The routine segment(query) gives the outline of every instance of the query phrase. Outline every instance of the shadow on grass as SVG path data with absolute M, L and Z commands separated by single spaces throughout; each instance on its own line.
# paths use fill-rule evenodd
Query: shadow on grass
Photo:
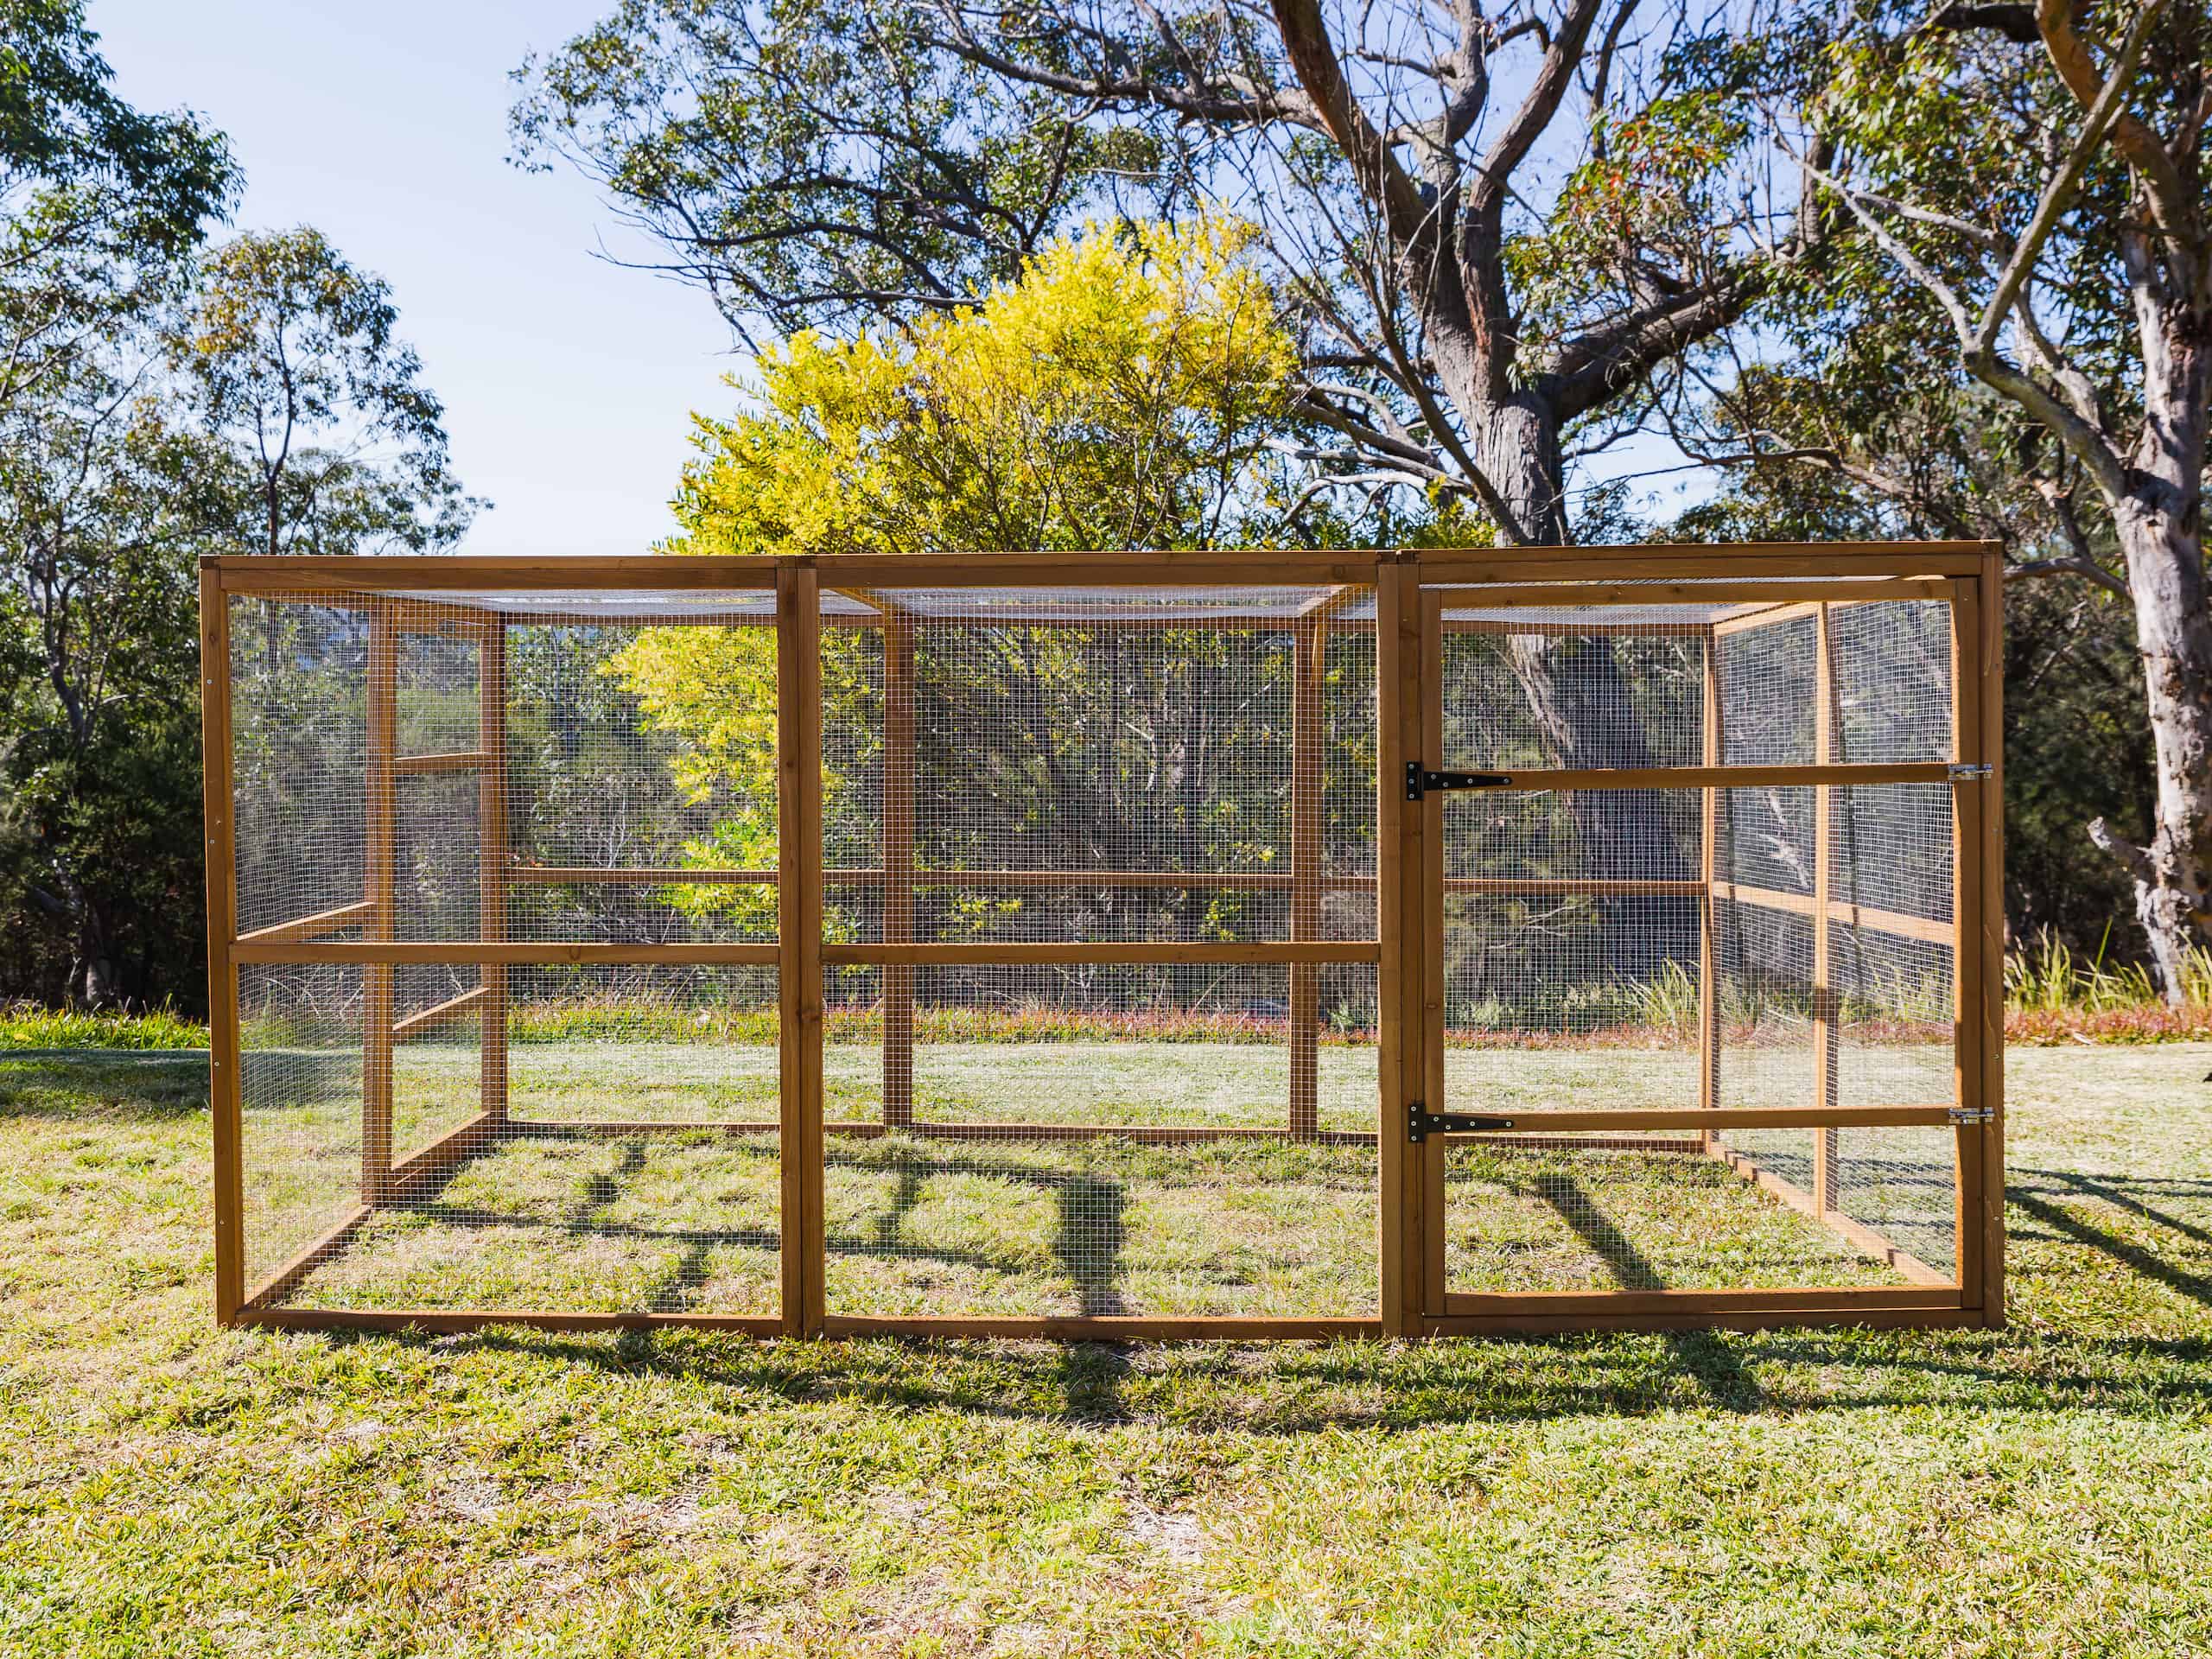
M 2212 1309 L 2212 1228 L 2193 1212 L 2212 1204 L 2212 1180 L 2019 1171 L 2011 1196 L 2022 1243 L 2034 1248 L 2017 1273 L 2012 1332 L 1837 1329 L 1587 1334 L 1426 1343 L 1201 1344 L 1136 1347 L 1046 1342 L 863 1339 L 826 1343 L 749 1340 L 712 1332 L 673 1330 L 584 1336 L 497 1327 L 439 1343 L 634 1374 L 659 1375 L 727 1390 L 733 1411 L 774 1402 L 845 1402 L 874 1408 L 1081 1424 L 1147 1421 L 1284 1433 L 1720 1410 L 1773 1415 L 1942 1406 L 1967 1411 L 2091 1411 L 2128 1416 L 2212 1413 L 2212 1332 L 2154 1326 L 2113 1337 L 2066 1328 L 2069 1309 L 2098 1282 L 2093 1255 Z M 979 1173 L 1052 1192 L 1059 1208 L 1053 1249 L 1086 1312 L 1118 1312 L 1123 1196 L 1111 1180 L 971 1153 L 903 1147 L 894 1159 L 835 1150 L 830 1161 L 892 1176 L 888 1203 L 860 1229 L 830 1239 L 833 1252 L 1004 1268 L 1006 1264 L 915 1240 L 909 1227 L 931 1174 Z M 1655 1285 L 1662 1275 L 1578 1186 L 1552 1182 L 1538 1189 L 1626 1289 Z M 615 1189 L 594 1184 L 556 1229 L 607 1231 L 597 1211 Z M 2139 1222 L 2144 1236 L 2125 1236 L 2098 1217 Z M 675 1277 L 703 1272 L 705 1255 L 696 1249 Z M 455 1221 L 512 1219 L 454 1210 Z M 772 1232 L 745 1241 L 774 1249 Z M 334 1343 L 390 1339 L 333 1335 Z M 701 1244 L 734 1236 L 700 1232 Z
M 207 1110 L 209 1057 L 205 1050 L 0 1049 L 0 1118 L 92 1119 L 159 1122 Z
M 2138 1275 L 2159 1284 L 2208 1308 L 2212 1308 L 2212 1228 L 2183 1219 L 2163 1206 L 2175 1200 L 2212 1204 L 2212 1180 L 2183 1178 L 2126 1178 L 2061 1171 L 2028 1170 L 2013 1172 L 2007 1190 L 2008 1206 L 2024 1212 L 2046 1230 L 2046 1237 L 2100 1252 Z M 2121 1211 L 2188 1243 L 2182 1248 L 2203 1259 L 2204 1271 L 2183 1265 L 2146 1244 L 2125 1237 L 2109 1225 L 2100 1224 L 2079 1201 L 2086 1200 Z

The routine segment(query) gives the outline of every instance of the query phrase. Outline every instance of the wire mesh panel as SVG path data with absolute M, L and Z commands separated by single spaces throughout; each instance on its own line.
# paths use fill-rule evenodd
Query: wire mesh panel
M 1376 1297 L 1374 1004 L 1372 965 L 1085 958 L 1085 946 L 1205 947 L 1375 938 L 1373 605 L 1365 588 L 1217 587 L 1179 589 L 869 590 L 855 594 L 874 614 L 824 611 L 823 829 L 829 939 L 859 946 L 966 947 L 970 960 L 849 963 L 830 970 L 825 1071 L 828 1313 L 842 1317 L 1370 1315 Z M 991 963 L 996 946 L 1054 949 L 1065 960 Z
M 293 1309 L 775 1315 L 781 1301 L 780 1027 L 775 970 L 764 963 L 483 961 L 471 944 L 677 948 L 777 938 L 777 659 L 772 603 L 750 593 L 491 595 L 465 592 L 332 600 L 307 595 L 234 601 L 232 702 L 242 754 L 238 881 L 272 950 L 356 952 L 347 962 L 251 964 L 244 970 L 245 1254 L 260 1305 Z M 377 955 L 384 944 L 455 944 L 450 960 Z
M 1815 1287 L 1897 1286 L 1914 1282 L 1897 1267 L 1739 1175 L 1726 1163 L 1693 1150 L 1649 1151 L 1626 1146 L 1530 1145 L 1507 1136 L 1480 1143 L 1455 1141 L 1448 1151 L 1445 1189 L 1447 1283 L 1454 1293 L 1796 1289 Z M 1862 1165 L 1872 1181 L 1887 1166 L 1878 1153 Z
M 1940 762 L 1951 753 L 1948 607 L 1936 601 L 1485 607 L 1479 588 L 1440 594 L 1440 763 L 1535 785 L 1447 793 L 1441 801 L 1444 1082 L 1450 1110 L 1541 1123 L 1533 1114 L 1901 1106 L 1936 1110 L 1950 1097 L 1954 1062 L 1951 786 L 1943 781 L 1828 784 L 1821 767 Z M 1453 1136 L 1443 1163 L 1446 1278 L 1452 1293 L 1772 1290 L 1929 1283 L 1955 1270 L 1955 1169 L 1946 1128 L 1908 1126 L 1638 1130 L 1630 1124 L 1600 1133 Z M 1643 778 L 1694 767 L 1721 769 L 1681 789 L 1647 786 Z M 1783 772 L 1730 787 L 1727 767 Z M 1580 780 L 1592 772 L 1639 774 L 1633 785 Z

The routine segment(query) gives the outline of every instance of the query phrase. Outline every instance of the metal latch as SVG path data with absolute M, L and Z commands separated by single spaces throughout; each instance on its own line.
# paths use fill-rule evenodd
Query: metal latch
M 1986 1106 L 1974 1107 L 1954 1107 L 1949 1109 L 1948 1116 L 1951 1123 L 1957 1126 L 1970 1126 L 1987 1123 L 1994 1121 L 1996 1115 L 1994 1109 Z
M 1510 1117 L 1452 1113 L 1434 1113 L 1428 1111 L 1421 1102 L 1409 1102 L 1408 1128 L 1409 1142 L 1421 1143 L 1431 1134 L 1472 1133 L 1509 1130 L 1515 1126 Z
M 1427 791 L 1499 789 L 1511 787 L 1512 778 L 1506 774 L 1470 771 L 1425 769 L 1417 762 L 1406 763 L 1406 799 L 1418 802 Z
M 1992 777 L 1993 768 L 1989 763 L 1951 763 L 1948 767 L 1948 776 L 1951 781 L 1967 781 L 1985 780 Z

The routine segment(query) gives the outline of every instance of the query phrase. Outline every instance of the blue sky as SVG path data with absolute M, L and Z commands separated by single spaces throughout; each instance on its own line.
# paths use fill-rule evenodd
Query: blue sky
M 471 531 L 467 551 L 551 554 L 640 551 L 671 527 L 665 505 L 686 452 L 690 410 L 731 406 L 720 377 L 738 366 L 727 329 L 702 293 L 595 257 L 599 238 L 635 257 L 586 182 L 571 173 L 527 174 L 506 164 L 507 73 L 530 48 L 554 46 L 597 18 L 607 0 L 382 0 L 375 6 L 321 0 L 92 0 L 87 11 L 124 97 L 143 108 L 194 107 L 228 133 L 248 178 L 239 227 L 316 224 L 353 259 L 391 282 L 406 337 L 421 351 L 427 381 L 446 401 L 454 464 L 468 489 L 495 502 Z
M 466 551 L 508 554 L 636 553 L 673 527 L 665 506 L 688 450 L 690 410 L 728 411 L 735 399 L 721 378 L 743 363 L 704 294 L 598 257 L 649 257 L 650 245 L 624 235 L 588 182 L 568 169 L 531 175 L 507 164 L 508 74 L 530 50 L 552 48 L 595 21 L 613 0 L 381 0 L 377 5 L 314 0 L 91 0 L 88 10 L 123 96 L 143 108 L 195 108 L 228 134 L 248 180 L 237 225 L 248 229 L 315 223 L 353 260 L 391 282 L 406 337 L 421 351 L 428 382 L 445 401 L 454 464 L 467 489 L 495 504 L 471 529 Z M 1663 442 L 1643 438 L 1603 458 L 1583 475 L 1615 475 L 1681 461 Z M 1648 480 L 1643 487 L 1662 514 L 1705 495 L 1712 480 L 1692 472 Z

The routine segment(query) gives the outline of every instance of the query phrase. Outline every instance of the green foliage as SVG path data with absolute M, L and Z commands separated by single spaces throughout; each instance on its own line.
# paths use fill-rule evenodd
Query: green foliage
M 700 458 L 687 467 L 675 507 L 682 530 L 669 549 L 687 553 L 917 552 L 1047 548 L 1074 551 L 1264 542 L 1280 516 L 1281 486 L 1268 443 L 1283 429 L 1294 353 L 1266 285 L 1241 258 L 1252 233 L 1235 222 L 1203 219 L 1189 227 L 1094 228 L 1045 249 L 1013 283 L 992 289 L 970 306 L 842 342 L 808 332 L 762 358 L 754 410 L 727 422 L 699 418 Z
M 1249 229 L 1210 219 L 1188 228 L 1094 229 L 1046 249 L 1020 276 L 966 308 L 842 344 L 809 333 L 762 358 L 753 408 L 729 421 L 700 419 L 699 448 L 677 497 L 671 553 L 741 555 L 1184 546 L 1259 540 L 1281 522 L 1284 488 L 1268 442 L 1284 429 L 1291 350 L 1264 284 L 1242 261 Z M 607 664 L 652 726 L 684 740 L 675 779 L 692 800 L 729 799 L 713 834 L 683 849 L 693 865 L 768 868 L 775 861 L 775 642 L 766 629 L 647 629 Z M 994 777 L 1007 828 L 1034 821 L 1058 752 L 1099 739 L 1083 721 L 1107 718 L 1084 650 L 1052 631 L 1015 631 L 1003 657 L 969 664 L 926 694 L 956 700 L 1002 696 L 1051 715 Z M 830 633 L 822 645 L 827 753 L 823 811 L 831 860 L 865 851 L 874 822 L 857 783 L 873 762 L 881 697 L 874 638 Z M 1128 713 L 1171 723 L 1211 717 L 1198 683 L 1227 669 L 1219 640 L 1198 632 L 1147 641 L 1129 665 Z M 1278 826 L 1252 821 L 1224 794 L 1205 823 L 1176 824 L 1231 867 L 1271 856 Z M 774 901 L 761 889 L 679 888 L 681 907 L 766 922 Z M 979 933 L 1014 918 L 1020 901 L 982 901 L 961 924 Z M 1234 925 L 1225 913 L 1205 924 L 1217 937 Z M 832 927 L 855 924 L 833 908 Z
M 238 535 L 257 552 L 300 554 L 433 550 L 458 540 L 480 503 L 464 496 L 448 469 L 441 402 L 421 381 L 418 355 L 395 334 L 398 315 L 386 283 L 348 261 L 320 232 L 306 226 L 283 232 L 245 234 L 213 251 L 201 264 L 197 288 L 169 346 L 182 400 L 207 432 L 230 441 L 252 473 L 251 496 L 239 503 Z
M 186 1019 L 167 1004 L 138 1014 L 50 1007 L 34 1003 L 22 1002 L 0 1007 L 0 1050 L 54 1050 L 201 1051 L 208 1046 L 208 1031 L 205 1025 Z
M 415 355 L 394 338 L 389 292 L 311 231 L 240 237 L 201 259 L 197 242 L 236 184 L 220 140 L 184 118 L 144 118 L 114 100 L 77 6 L 0 2 L 0 920 L 11 941 L 0 960 L 0 995 L 197 1007 L 204 995 L 196 561 L 205 552 L 434 548 L 457 537 L 472 507 L 446 474 L 438 404 L 419 385 Z
M 925 16 L 894 5 L 850 6 L 830 0 L 773 0 L 760 7 L 668 0 L 621 0 L 603 22 L 519 69 L 512 129 L 518 156 L 532 168 L 563 160 L 580 167 L 655 232 L 683 247 L 682 270 L 708 283 L 717 302 L 749 340 L 760 321 L 785 336 L 814 326 L 848 331 L 960 302 L 968 293 L 1013 279 L 1093 179 L 1146 179 L 1173 140 L 1071 105 L 1046 88 L 1008 83 L 933 48 Z
M 2062 938 L 2049 931 L 2040 931 L 2026 947 L 2007 955 L 2004 972 L 2008 1007 L 2023 1013 L 2107 1013 L 2164 1007 L 2164 996 L 2145 966 L 2116 959 L 2112 956 L 2109 929 L 2088 957 L 2078 957 Z M 2212 950 L 2192 946 L 2183 969 L 2184 1001 L 2196 1005 L 2212 1005 Z
M 181 262 L 199 244 L 209 223 L 226 213 L 239 182 L 223 140 L 188 114 L 149 115 L 113 96 L 111 72 L 85 23 L 82 0 L 0 0 L 0 410 L 68 373 L 88 354 L 98 355 L 115 327 L 176 293 Z

